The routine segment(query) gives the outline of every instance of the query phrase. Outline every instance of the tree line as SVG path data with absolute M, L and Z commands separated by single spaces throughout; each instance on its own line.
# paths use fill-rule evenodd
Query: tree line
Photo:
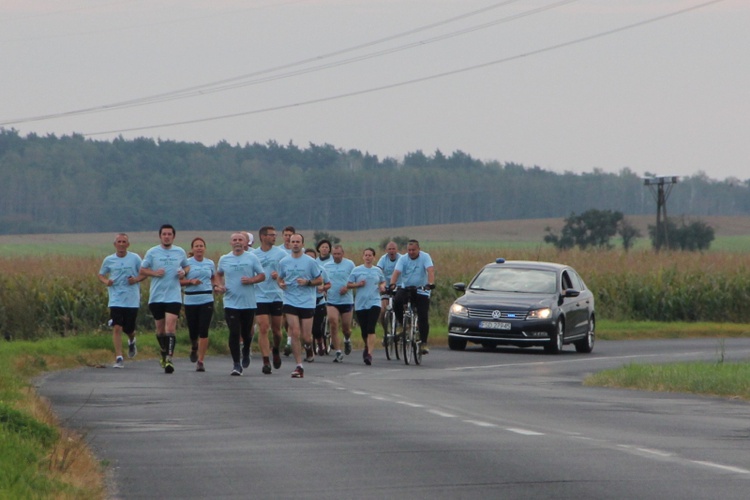
M 342 150 L 328 144 L 300 147 L 292 143 L 282 145 L 272 141 L 231 145 L 225 141 L 212 145 L 141 138 L 104 141 L 87 139 L 81 135 L 61 136 L 20 135 L 16 130 L 0 129 L 0 234 L 130 231 L 150 230 L 167 221 L 184 230 L 210 229 L 223 230 L 267 224 L 294 226 L 307 229 L 354 230 L 497 220 L 563 217 L 592 207 L 633 215 L 655 213 L 655 202 L 639 175 L 626 167 L 616 174 L 596 170 L 582 174 L 554 172 L 510 162 L 482 161 L 458 150 L 448 156 L 438 150 L 429 156 L 421 151 L 407 153 L 402 159 L 384 158 L 356 150 Z M 680 180 L 669 200 L 670 215 L 750 215 L 750 180 L 714 180 L 701 173 Z

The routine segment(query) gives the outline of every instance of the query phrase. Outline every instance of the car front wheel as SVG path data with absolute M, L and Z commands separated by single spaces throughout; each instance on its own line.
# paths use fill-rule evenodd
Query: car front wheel
M 448 341 L 448 345 L 450 350 L 461 351 L 465 350 L 467 344 L 467 340 L 455 337 L 449 336 Z
M 556 326 L 555 332 L 550 340 L 549 344 L 544 347 L 545 351 L 551 354 L 556 354 L 561 352 L 563 348 L 564 327 L 564 323 L 563 319 L 558 319 Z

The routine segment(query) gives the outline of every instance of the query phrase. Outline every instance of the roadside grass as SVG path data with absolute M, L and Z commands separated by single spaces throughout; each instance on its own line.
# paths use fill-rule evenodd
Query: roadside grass
M 597 324 L 597 337 L 601 340 L 634 340 L 690 338 L 717 338 L 717 357 L 715 362 L 693 362 L 662 364 L 645 364 L 631 363 L 620 368 L 604 371 L 591 375 L 584 380 L 584 385 L 661 392 L 689 393 L 750 401 L 750 361 L 736 362 L 725 362 L 724 338 L 743 337 L 750 335 L 750 325 L 729 323 L 695 323 L 677 322 L 671 323 L 649 322 L 618 322 L 602 321 Z
M 583 385 L 663 392 L 689 393 L 750 401 L 750 384 L 746 381 L 750 380 L 750 362 L 725 362 L 718 360 L 714 362 L 694 362 L 659 365 L 641 364 L 630 364 L 618 369 L 608 370 L 586 377 Z
M 91 452 L 86 437 L 67 428 L 64 421 L 59 421 L 47 401 L 37 395 L 33 388 L 33 379 L 46 372 L 84 367 L 104 368 L 110 366 L 114 359 L 111 335 L 108 331 L 63 338 L 52 338 L 36 341 L 0 341 L 0 498 L 102 499 L 107 497 L 106 486 L 107 462 L 98 460 Z M 213 355 L 228 354 L 228 333 L 224 328 L 212 331 L 209 353 Z M 138 358 L 157 358 L 157 348 L 152 333 L 138 336 Z M 189 351 L 189 340 L 186 332 L 179 332 L 176 355 L 186 357 Z
M 683 322 L 657 322 L 653 321 L 633 322 L 618 322 L 606 320 L 597 321 L 596 330 L 597 338 L 601 340 L 637 340 L 660 339 L 689 338 L 724 338 L 750 336 L 750 324 L 735 323 Z

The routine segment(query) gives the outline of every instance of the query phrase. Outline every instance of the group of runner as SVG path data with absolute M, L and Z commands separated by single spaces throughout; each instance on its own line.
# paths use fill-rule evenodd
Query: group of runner
M 230 239 L 231 251 L 220 258 L 217 264 L 205 256 L 207 242 L 199 237 L 192 240 L 189 254 L 173 243 L 177 233 L 172 225 L 164 224 L 159 229 L 160 244 L 148 250 L 143 259 L 128 250 L 130 243 L 126 233 L 117 234 L 114 241 L 115 253 L 105 258 L 99 271 L 99 280 L 108 287 L 110 314 L 116 358 L 114 368 L 123 368 L 122 333 L 128 336 L 128 357 L 137 355 L 135 325 L 140 302 L 140 282 L 150 278 L 149 309 L 155 321 L 157 339 L 161 353 L 160 363 L 165 372 L 172 374 L 177 322 L 183 304 L 191 343 L 190 361 L 196 363 L 196 371 L 205 372 L 204 358 L 208 347 L 208 332 L 214 309 L 214 294 L 223 295 L 224 314 L 229 332 L 229 346 L 233 364 L 231 375 L 240 376 L 249 365 L 254 325 L 258 328 L 258 345 L 263 360 L 262 373 L 269 374 L 281 368 L 282 327 L 286 329 L 288 341 L 283 354 L 293 355 L 296 366 L 291 377 L 304 378 L 304 362 L 314 362 L 316 349 L 322 355 L 324 322 L 327 315 L 335 363 L 341 363 L 352 350 L 351 340 L 352 318 L 355 313 L 362 331 L 364 364 L 371 365 L 375 344 L 375 328 L 382 314 L 386 289 L 398 289 L 394 298 L 396 313 L 406 297 L 401 293 L 407 285 L 421 287 L 416 305 L 423 350 L 427 353 L 429 294 L 434 285 L 434 268 L 430 255 L 420 250 L 417 240 L 409 240 L 406 255 L 399 254 L 397 245 L 390 241 L 382 258 L 375 264 L 376 251 L 370 247 L 363 251 L 363 264 L 358 266 L 344 256 L 344 248 L 327 240 L 319 241 L 315 249 L 304 249 L 304 237 L 288 225 L 282 232 L 284 242 L 276 247 L 277 230 L 272 226 L 262 226 L 258 232 L 260 245 L 252 249 L 253 237 L 250 232 L 234 232 Z M 343 354 L 339 330 L 343 333 Z

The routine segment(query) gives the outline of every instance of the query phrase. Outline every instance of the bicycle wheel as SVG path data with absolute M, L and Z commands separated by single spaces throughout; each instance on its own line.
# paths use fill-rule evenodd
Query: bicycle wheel
M 323 325 L 324 332 L 323 335 L 323 340 L 324 354 L 326 355 L 330 354 L 331 348 L 331 337 L 330 328 L 327 315 L 326 316 Z
M 390 328 L 393 333 L 393 337 L 392 337 L 395 355 L 396 360 L 400 360 L 401 358 L 400 344 L 402 340 L 402 335 L 398 333 L 398 325 L 396 320 L 395 313 L 391 310 L 391 317 Z
M 417 323 L 415 320 L 414 327 L 412 337 L 412 347 L 415 365 L 421 365 L 422 360 L 422 356 L 420 335 Z
M 383 339 L 383 344 L 387 361 L 390 360 L 395 356 L 394 349 L 395 348 L 394 341 L 394 333 L 391 327 L 392 325 L 390 316 L 392 315 L 392 311 L 386 311 L 384 318 L 383 325 L 384 330 Z
M 412 340 L 413 330 L 412 326 L 413 318 L 408 314 L 404 315 L 403 323 L 404 333 L 403 332 L 402 345 L 403 359 L 405 364 L 408 365 L 410 364 L 413 358 L 413 352 Z

